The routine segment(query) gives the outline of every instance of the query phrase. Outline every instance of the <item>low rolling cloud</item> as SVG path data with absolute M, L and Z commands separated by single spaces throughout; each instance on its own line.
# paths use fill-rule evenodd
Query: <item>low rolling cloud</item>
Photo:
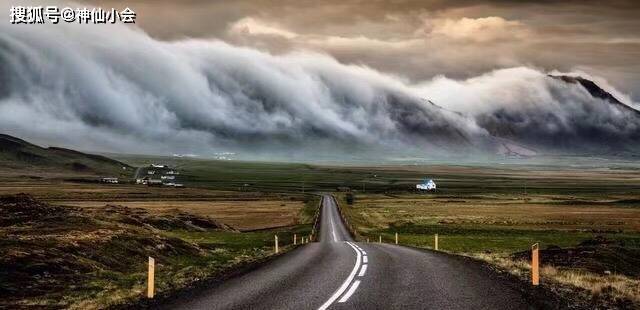
M 502 18 L 442 19 L 421 28 L 405 39 L 359 37 L 296 32 L 277 22 L 254 17 L 242 17 L 225 26 L 223 32 L 228 42 L 218 38 L 194 38 L 162 39 L 149 34 L 144 29 L 119 25 L 12 25 L 3 21 L 0 29 L 0 131 L 47 145 L 58 145 L 93 151 L 160 154 L 193 153 L 205 156 L 219 151 L 232 151 L 257 157 L 268 155 L 299 158 L 329 155 L 379 157 L 401 155 L 435 156 L 451 153 L 492 152 L 504 140 L 543 152 L 605 152 L 613 150 L 633 150 L 639 139 L 640 117 L 590 94 L 584 87 L 549 77 L 545 68 L 518 66 L 494 69 L 466 78 L 437 75 L 424 79 L 410 78 L 397 73 L 385 73 L 371 64 L 341 61 L 333 52 L 342 49 L 354 52 L 356 46 L 403 50 L 424 44 L 420 36 L 445 37 L 455 41 L 472 41 L 476 44 L 520 39 L 531 34 L 521 23 Z M 589 77 L 626 104 L 634 105 L 632 97 L 614 88 L 601 77 Z M 328 51 L 313 46 L 332 46 Z M 488 28 L 481 37 L 473 34 Z M 251 45 L 240 42 L 252 38 Z

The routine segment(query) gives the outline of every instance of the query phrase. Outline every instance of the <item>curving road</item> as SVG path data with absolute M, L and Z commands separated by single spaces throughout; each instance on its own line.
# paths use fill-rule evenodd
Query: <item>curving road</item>
M 171 309 L 526 309 L 531 307 L 515 286 L 480 265 L 469 260 L 429 251 L 425 251 L 389 244 L 354 242 L 341 220 L 333 196 L 324 196 L 322 201 L 321 224 L 319 242 L 309 243 L 275 259 L 258 269 L 230 280 L 190 298 L 166 306 Z

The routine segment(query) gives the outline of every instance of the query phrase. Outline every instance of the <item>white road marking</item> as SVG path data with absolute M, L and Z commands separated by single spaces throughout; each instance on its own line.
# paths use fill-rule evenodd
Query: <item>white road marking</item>
M 367 255 L 367 253 L 363 250 L 362 249 L 362 254 L 365 255 Z
M 364 276 L 366 272 L 368 264 L 367 266 L 367 264 L 363 264 L 360 270 L 360 273 L 357 275 L 360 277 Z
M 334 222 L 333 217 L 330 217 L 330 219 L 332 230 L 332 234 L 334 242 L 337 242 L 337 238 L 335 230 L 335 226 Z
M 368 258 L 365 254 L 365 256 L 363 256 L 363 261 L 364 263 L 368 263 Z
M 350 288 L 344 296 L 337 302 L 342 303 L 343 303 L 347 301 L 356 290 L 358 287 L 360 283 L 359 279 L 358 281 L 357 279 L 351 286 Z
M 345 242 L 350 246 L 351 246 L 356 253 L 356 262 L 353 269 L 347 278 L 343 283 L 325 303 L 318 308 L 318 310 L 324 310 L 328 308 L 338 297 L 342 295 L 349 285 L 354 278 L 361 264 L 361 253 L 349 242 Z M 355 291 L 355 287 L 354 289 L 352 285 L 352 290 Z M 353 294 L 353 292 L 350 293 Z

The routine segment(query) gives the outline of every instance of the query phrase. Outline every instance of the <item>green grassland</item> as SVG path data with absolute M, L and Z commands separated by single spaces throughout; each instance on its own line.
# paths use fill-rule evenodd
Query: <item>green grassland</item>
M 392 242 L 395 233 L 399 234 L 401 244 L 429 248 L 433 247 L 433 234 L 439 234 L 439 249 L 454 253 L 511 255 L 529 249 L 534 242 L 540 242 L 543 249 L 552 246 L 572 247 L 589 240 L 603 237 L 626 249 L 640 249 L 640 179 L 638 166 L 628 163 L 600 163 L 596 165 L 455 165 L 380 165 L 364 166 L 226 161 L 184 158 L 119 155 L 110 156 L 135 168 L 153 163 L 168 165 L 180 172 L 179 182 L 186 185 L 184 189 L 151 187 L 129 184 L 108 185 L 88 183 L 75 183 L 57 175 L 52 178 L 24 180 L 17 174 L 0 185 L 0 193 L 10 194 L 27 189 L 34 192 L 37 198 L 63 205 L 67 201 L 81 207 L 84 203 L 94 209 L 104 201 L 132 201 L 143 207 L 155 216 L 163 216 L 168 209 L 160 207 L 165 201 L 180 212 L 179 201 L 188 202 L 194 212 L 216 219 L 215 204 L 228 204 L 218 210 L 247 210 L 261 206 L 286 210 L 299 210 L 293 225 L 259 230 L 246 229 L 242 232 L 225 230 L 191 230 L 177 227 L 154 230 L 154 234 L 164 240 L 173 240 L 196 250 L 169 252 L 157 260 L 157 286 L 159 294 L 169 294 L 203 279 L 219 276 L 240 264 L 266 258 L 272 251 L 274 234 L 278 234 L 281 246 L 287 247 L 292 241 L 292 236 L 309 234 L 318 202 L 317 193 L 335 193 L 360 241 L 375 240 L 381 235 L 385 242 Z M 139 252 L 131 266 L 123 270 L 107 267 L 82 275 L 83 282 L 63 293 L 66 304 L 81 308 L 95 308 L 99 305 L 115 305 L 144 296 L 147 253 Z M 425 178 L 435 179 L 439 190 L 434 193 L 417 193 L 414 185 Z M 122 238 L 124 243 L 106 252 L 121 256 L 132 242 Z M 56 297 L 32 296 L 26 302 L 47 304 Z M 286 201 L 305 201 L 300 209 L 283 207 Z M 344 199 L 346 190 L 355 195 L 355 203 L 349 206 Z M 133 236 L 150 236 L 145 232 L 127 224 Z M 50 244 L 67 242 L 51 235 Z M 108 229 L 115 231 L 123 224 L 108 224 Z M 237 220 L 236 213 L 225 213 Z M 144 242 L 160 242 L 152 238 Z
M 572 246 L 599 236 L 618 241 L 629 247 L 640 248 L 640 206 L 630 198 L 626 199 L 629 203 L 620 202 L 627 193 L 611 197 L 599 196 L 597 200 L 587 200 L 594 195 L 590 193 L 583 196 L 572 195 L 562 200 L 562 195 L 553 195 L 533 196 L 529 193 L 526 198 L 504 195 L 499 198 L 495 196 L 477 196 L 451 199 L 449 196 L 431 195 L 420 197 L 410 194 L 397 194 L 389 196 L 372 194 L 355 194 L 355 203 L 349 206 L 342 195 L 341 202 L 349 220 L 356 228 L 361 239 L 378 240 L 380 235 L 387 242 L 391 242 L 398 232 L 401 243 L 421 247 L 433 248 L 435 234 L 439 234 L 439 249 L 457 253 L 510 253 L 528 250 L 533 243 L 540 243 L 542 247 L 557 246 L 563 247 Z
M 349 187 L 356 196 L 356 203 L 345 210 L 361 235 L 374 239 L 381 235 L 390 241 L 396 232 L 401 233 L 401 239 L 412 245 L 430 247 L 433 242 L 433 234 L 440 234 L 440 248 L 454 252 L 513 252 L 526 250 L 533 242 L 540 242 L 544 245 L 571 246 L 598 235 L 622 241 L 628 246 L 638 246 L 640 229 L 639 214 L 627 210 L 640 208 L 640 174 L 636 166 L 628 163 L 608 163 L 595 166 L 543 165 L 490 165 L 478 166 L 434 165 L 429 166 L 411 165 L 381 166 L 321 166 L 306 164 L 221 161 L 199 159 L 118 157 L 127 163 L 140 165 L 159 161 L 177 167 L 181 171 L 184 182 L 190 186 L 229 190 L 268 192 L 331 192 Z M 412 188 L 426 176 L 438 182 L 438 191 L 434 193 L 417 193 Z M 536 218 L 535 213 L 544 208 L 545 216 Z M 447 212 L 437 208 L 432 206 L 446 206 Z M 587 216 L 579 216 L 581 207 Z M 606 211 L 606 219 L 597 214 Z
M 134 166 L 143 166 L 153 163 L 163 163 L 176 168 L 182 173 L 181 179 L 186 185 L 217 189 L 273 192 L 334 191 L 339 187 L 347 187 L 360 192 L 385 193 L 404 193 L 413 191 L 416 183 L 428 177 L 437 181 L 439 187 L 438 194 L 459 197 L 478 194 L 515 194 L 527 192 L 529 194 L 562 194 L 567 195 L 578 194 L 588 197 L 596 197 L 606 194 L 640 193 L 638 167 L 627 163 L 609 163 L 604 166 L 524 165 L 513 164 L 453 165 L 449 164 L 431 165 L 406 164 L 361 166 L 347 165 L 318 165 L 298 163 L 249 162 L 167 157 L 157 157 L 126 155 L 112 155 L 112 157 Z

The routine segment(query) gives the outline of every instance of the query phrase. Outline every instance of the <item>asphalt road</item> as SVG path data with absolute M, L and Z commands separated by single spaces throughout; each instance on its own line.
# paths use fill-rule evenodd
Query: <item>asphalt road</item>
M 307 244 L 275 259 L 258 269 L 229 280 L 189 298 L 165 306 L 171 309 L 526 309 L 531 307 L 515 286 L 479 264 L 472 261 L 434 252 L 420 250 L 390 244 L 354 242 L 341 220 L 335 202 L 331 196 L 324 196 L 319 241 Z

